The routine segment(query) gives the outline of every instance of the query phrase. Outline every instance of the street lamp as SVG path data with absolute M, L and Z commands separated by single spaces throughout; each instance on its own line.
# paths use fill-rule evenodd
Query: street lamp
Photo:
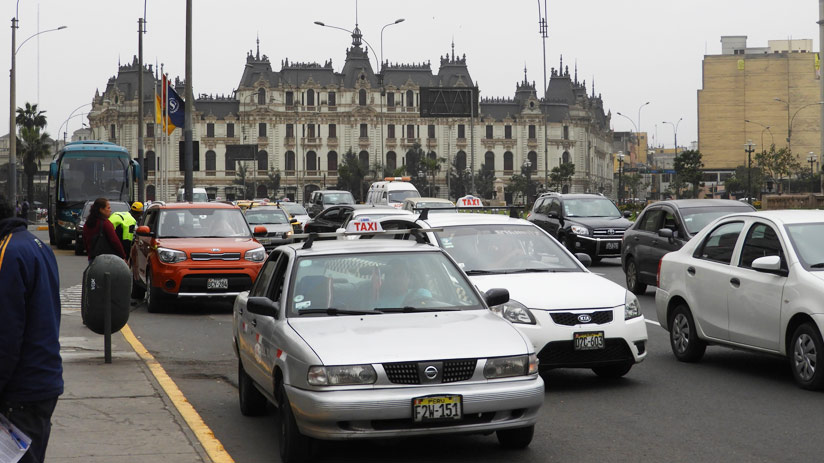
M 810 164 L 811 174 L 811 193 L 814 193 L 814 187 L 815 183 L 814 178 L 815 174 L 814 169 L 814 165 L 817 159 L 817 157 L 814 152 L 809 152 L 807 159 L 807 160 Z
M 810 106 L 819 105 L 824 104 L 824 101 L 821 101 L 807 104 L 802 106 L 790 117 L 790 103 L 780 98 L 773 98 L 774 101 L 782 103 L 786 105 L 787 109 L 787 138 L 786 138 L 788 149 L 791 153 L 791 147 L 792 125 L 796 116 L 801 110 Z
M 748 169 L 747 182 L 747 200 L 748 204 L 752 205 L 752 200 L 751 177 L 751 154 L 755 151 L 754 148 L 755 144 L 749 139 L 744 146 L 746 147 L 745 151 L 748 156 L 747 171 Z
M 751 123 L 756 124 L 764 128 L 762 129 L 761 134 L 761 141 L 762 151 L 765 151 L 764 144 L 763 135 L 764 131 L 768 131 L 771 137 L 771 144 L 774 145 L 774 141 L 773 136 L 771 132 L 771 127 L 765 125 L 758 122 L 745 119 L 744 121 L 747 123 Z
M 17 187 L 16 170 L 17 159 L 16 158 L 16 135 L 17 131 L 16 122 L 16 54 L 25 43 L 32 38 L 45 33 L 60 30 L 67 28 L 67 26 L 60 26 L 56 28 L 44 30 L 32 35 L 23 41 L 20 46 L 16 46 L 16 32 L 19 14 L 19 8 L 12 21 L 11 27 L 12 31 L 11 52 L 10 85 L 10 119 L 9 124 L 10 128 L 9 133 L 9 183 L 8 187 L 9 191 L 9 203 L 14 207 L 17 201 L 16 194 Z M 19 0 L 16 5 L 19 7 Z
M 522 165 L 526 171 L 526 180 L 527 178 L 526 187 L 526 196 L 525 207 L 527 207 L 531 204 L 530 200 L 531 180 L 531 162 L 527 158 Z
M 61 125 L 56 134 L 58 137 L 62 130 L 64 126 L 68 127 L 67 126 L 68 121 L 74 117 L 75 112 L 84 107 L 92 105 L 92 103 L 88 103 L 81 105 L 74 109 L 67 118 Z M 55 155 L 57 152 L 57 143 L 55 143 Z M 78 115 L 82 115 L 85 113 L 82 113 Z M 65 139 L 64 142 L 65 144 Z
M 624 160 L 625 154 L 621 151 L 619 151 L 616 156 L 619 164 L 619 173 L 618 171 L 619 176 L 618 181 L 619 181 L 618 190 L 618 201 L 619 205 L 623 204 L 623 172 L 622 167 Z

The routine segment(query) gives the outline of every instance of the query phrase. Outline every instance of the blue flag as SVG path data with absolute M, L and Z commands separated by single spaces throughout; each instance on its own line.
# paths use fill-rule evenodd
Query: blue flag
M 184 101 L 176 92 L 169 82 L 167 94 L 168 102 L 167 106 L 168 116 L 168 133 L 170 133 L 177 127 L 183 128 L 185 121 L 185 105 Z

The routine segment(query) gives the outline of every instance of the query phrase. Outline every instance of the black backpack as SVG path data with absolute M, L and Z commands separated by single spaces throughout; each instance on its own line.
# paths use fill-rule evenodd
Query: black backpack
M 91 247 L 88 251 L 90 258 L 93 259 L 99 255 L 108 254 L 117 255 L 117 252 L 108 240 L 103 233 L 104 224 L 99 221 L 99 227 L 98 232 L 91 242 Z

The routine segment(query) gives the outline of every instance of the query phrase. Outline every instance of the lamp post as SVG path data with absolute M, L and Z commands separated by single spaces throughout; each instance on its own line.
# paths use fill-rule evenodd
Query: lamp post
M 628 116 L 620 112 L 617 112 L 616 114 L 625 118 L 630 121 L 634 129 L 635 136 L 636 140 L 635 141 L 638 145 L 640 148 L 640 144 L 638 131 L 638 127 L 634 121 Z M 637 149 L 636 152 L 637 154 Z
M 791 152 L 791 147 L 792 125 L 796 116 L 797 116 L 800 111 L 810 106 L 819 105 L 824 105 L 824 101 L 820 101 L 812 103 L 807 104 L 802 106 L 794 112 L 791 118 L 790 113 L 790 103 L 780 98 L 773 98 L 774 101 L 782 103 L 786 105 L 787 109 L 787 138 L 786 138 L 788 150 Z
M 817 159 L 817 157 L 814 152 L 809 152 L 807 159 L 807 160 L 810 164 L 811 180 L 811 193 L 814 193 L 814 187 L 815 183 L 814 178 L 815 174 L 814 169 L 814 165 Z
M 747 199 L 748 204 L 752 205 L 752 198 L 751 175 L 751 154 L 755 151 L 754 148 L 755 144 L 749 139 L 744 146 L 746 147 L 745 151 L 747 154 L 747 169 L 748 173 L 747 178 Z
M 678 147 L 677 142 L 677 133 L 678 127 L 683 119 L 684 118 L 679 118 L 677 122 L 676 123 L 664 121 L 661 123 L 668 124 L 669 124 L 673 126 L 674 134 L 674 154 L 677 158 L 677 151 Z M 659 195 L 660 193 L 660 188 L 659 190 Z
M 56 135 L 59 136 L 64 126 L 67 126 L 68 121 L 74 117 L 75 112 L 84 107 L 92 105 L 92 103 L 87 103 L 82 105 L 81 105 L 74 109 L 67 118 L 61 125 L 59 129 L 58 130 Z M 57 144 L 55 144 L 55 155 L 57 152 Z M 84 114 L 85 113 L 81 113 L 80 115 Z
M 619 151 L 616 156 L 619 164 L 619 170 L 618 175 L 619 173 L 618 184 L 618 201 L 619 205 L 623 204 L 623 172 L 622 167 L 624 160 L 624 153 L 621 151 Z
M 764 128 L 762 129 L 761 134 L 761 141 L 762 151 L 765 151 L 765 147 L 764 143 L 763 136 L 764 131 L 768 131 L 770 133 L 771 139 L 771 144 L 774 144 L 774 141 L 773 136 L 771 132 L 771 127 L 765 125 L 758 122 L 745 119 L 744 121 L 747 123 L 751 123 L 756 124 Z
M 15 17 L 12 18 L 11 29 L 12 36 L 11 47 L 10 87 L 9 128 L 9 161 L 8 200 L 12 207 L 16 206 L 17 199 L 16 195 L 17 189 L 16 173 L 17 169 L 16 148 L 16 135 L 17 131 L 16 122 L 16 55 L 25 43 L 32 38 L 45 33 L 64 29 L 68 26 L 60 26 L 56 28 L 45 30 L 32 35 L 24 40 L 19 46 L 16 46 L 16 34 L 19 12 L 19 0 L 18 1 Z
M 538 0 L 539 22 L 539 32 L 542 38 L 543 52 L 543 78 L 544 100 L 544 104 L 546 104 L 548 100 L 547 90 L 548 92 L 546 69 L 546 40 L 548 36 L 547 15 L 547 11 L 546 0 L 544 0 L 543 13 L 541 10 L 541 1 Z M 544 185 L 548 187 L 549 183 L 548 172 L 548 157 L 547 108 L 542 109 L 544 140 L 544 155 L 545 181 Z
M 526 171 L 526 180 L 527 178 L 526 187 L 526 194 L 525 207 L 529 207 L 530 203 L 531 177 L 531 162 L 527 158 L 522 165 Z

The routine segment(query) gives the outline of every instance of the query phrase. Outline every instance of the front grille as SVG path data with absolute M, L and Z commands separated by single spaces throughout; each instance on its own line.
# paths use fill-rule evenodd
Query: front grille
M 620 238 L 624 235 L 625 229 L 609 228 L 599 228 L 593 230 L 593 236 L 597 237 L 608 238 Z M 609 232 L 612 231 L 612 233 Z
M 559 325 L 572 326 L 582 324 L 600 324 L 598 325 L 609 323 L 613 321 L 613 310 L 604 310 L 602 311 L 596 311 L 588 313 L 555 312 L 551 312 L 550 314 L 554 322 Z M 592 318 L 591 322 L 583 323 L 578 320 L 579 315 L 583 315 L 585 314 L 590 315 Z
M 440 377 L 442 383 L 448 383 L 469 380 L 474 375 L 477 359 L 458 359 L 456 360 L 444 360 L 442 370 Z M 397 384 L 421 384 L 419 373 L 419 366 L 418 362 L 399 362 L 395 363 L 386 363 L 382 365 L 390 382 Z
M 630 362 L 635 360 L 625 340 L 618 338 L 607 338 L 605 342 L 605 348 L 598 350 L 575 350 L 573 341 L 554 341 L 546 344 L 538 354 L 540 368 L 571 367 L 585 367 L 603 364 Z
M 410 419 L 398 419 L 372 420 L 370 423 L 373 430 L 397 430 L 423 428 L 461 426 L 490 423 L 495 416 L 496 412 L 485 412 L 481 413 L 466 414 L 459 420 L 451 420 L 436 422 L 417 423 Z M 345 429 L 357 428 L 348 422 L 338 423 Z M 522 411 L 513 411 L 511 419 L 517 418 L 517 414 Z
M 244 291 L 250 289 L 252 284 L 252 280 L 248 275 L 230 274 L 213 274 L 199 275 L 188 275 L 183 277 L 180 284 L 179 292 L 184 293 L 214 293 L 237 292 Z M 226 278 L 228 281 L 228 289 L 207 289 L 207 278 Z
M 232 253 L 210 253 L 203 252 L 199 253 L 191 253 L 191 257 L 193 261 L 206 261 L 213 260 L 234 261 L 240 259 L 240 253 L 236 252 Z

